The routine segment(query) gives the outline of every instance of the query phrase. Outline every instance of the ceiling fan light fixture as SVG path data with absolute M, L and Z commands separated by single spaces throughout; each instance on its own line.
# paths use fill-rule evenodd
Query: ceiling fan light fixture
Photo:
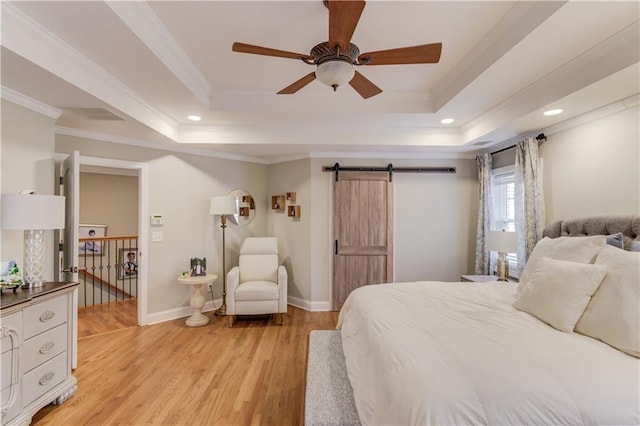
M 338 86 L 346 84 L 353 79 L 355 73 L 354 66 L 350 63 L 341 59 L 329 59 L 331 60 L 326 60 L 317 65 L 316 74 L 316 78 L 322 83 L 333 88 L 335 92 Z

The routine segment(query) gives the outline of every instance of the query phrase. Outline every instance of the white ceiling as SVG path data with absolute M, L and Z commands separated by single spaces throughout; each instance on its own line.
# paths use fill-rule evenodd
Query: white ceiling
M 437 42 L 444 44 L 441 59 L 438 64 L 363 66 L 358 70 L 384 92 L 365 101 L 348 85 L 334 92 L 316 80 L 293 95 L 275 94 L 314 69 L 302 61 L 231 52 L 231 45 L 235 41 L 305 54 L 328 37 L 328 12 L 321 1 L 212 1 L 88 2 L 80 1 L 2 2 L 1 82 L 5 99 L 31 99 L 63 111 L 58 120 L 59 132 L 117 141 L 246 156 L 256 161 L 271 162 L 298 156 L 365 155 L 395 158 L 470 154 L 481 147 L 497 146 L 516 136 L 547 129 L 625 99 L 624 105 L 637 104 L 640 76 L 639 2 L 633 1 L 510 2 L 506 1 L 368 1 L 352 39 L 362 52 Z M 122 119 L 115 121 L 89 119 L 71 108 L 103 107 Z M 545 118 L 541 112 L 550 107 L 564 108 L 564 114 Z M 190 113 L 204 117 L 197 125 L 186 120 Z M 452 125 L 439 123 L 445 116 L 456 119 Z

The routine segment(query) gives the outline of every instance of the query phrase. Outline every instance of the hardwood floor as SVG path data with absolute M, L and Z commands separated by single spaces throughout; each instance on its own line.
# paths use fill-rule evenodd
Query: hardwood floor
M 117 301 L 106 304 L 82 308 L 78 309 L 78 337 L 81 338 L 125 328 L 137 326 L 137 299 L 126 299 L 128 300 Z
M 47 406 L 34 417 L 33 425 L 302 425 L 303 417 L 308 332 L 315 329 L 335 329 L 338 312 L 309 312 L 289 306 L 284 326 L 273 325 L 268 317 L 240 318 L 232 329 L 228 327 L 226 318 L 214 317 L 209 325 L 193 328 L 184 326 L 184 318 L 146 327 L 132 327 L 79 339 L 79 367 L 74 373 L 79 382 L 77 394 L 60 406 Z

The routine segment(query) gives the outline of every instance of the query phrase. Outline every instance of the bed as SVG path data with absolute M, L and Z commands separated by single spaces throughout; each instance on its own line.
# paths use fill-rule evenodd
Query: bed
M 559 424 L 640 424 L 640 351 L 638 337 L 640 254 L 634 251 L 640 243 L 640 216 L 587 218 L 554 223 L 545 229 L 545 239 L 538 243 L 523 273 L 521 283 L 482 283 L 409 282 L 366 286 L 352 292 L 341 310 L 338 321 L 348 376 L 361 423 L 365 425 L 468 424 L 512 425 Z

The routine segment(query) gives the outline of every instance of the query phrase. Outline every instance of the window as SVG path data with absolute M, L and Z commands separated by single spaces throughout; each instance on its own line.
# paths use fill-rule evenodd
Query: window
M 508 166 L 495 169 L 492 172 L 493 215 L 493 221 L 491 225 L 491 230 L 503 230 L 512 232 L 516 232 L 515 221 L 515 175 L 514 166 Z M 509 253 L 507 257 L 511 274 L 517 271 L 517 253 Z

